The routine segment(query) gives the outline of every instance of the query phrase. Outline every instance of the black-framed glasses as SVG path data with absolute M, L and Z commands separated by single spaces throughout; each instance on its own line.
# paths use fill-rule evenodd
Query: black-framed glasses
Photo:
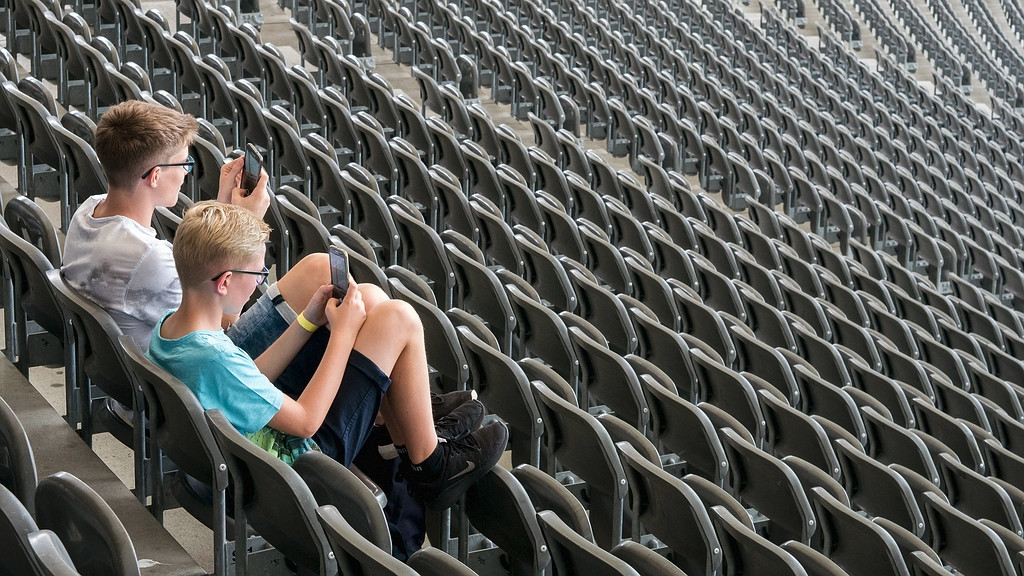
M 261 271 L 239 270 L 227 270 L 218 274 L 211 279 L 211 281 L 215 281 L 222 277 L 227 272 L 246 274 L 258 276 L 259 280 L 258 285 L 262 285 L 266 282 L 269 275 L 269 270 L 265 265 Z
M 180 166 L 184 168 L 187 175 L 194 170 L 195 160 L 190 154 L 185 162 L 158 164 L 146 171 L 140 178 L 144 179 L 148 178 L 154 169 L 158 167 L 169 167 Z

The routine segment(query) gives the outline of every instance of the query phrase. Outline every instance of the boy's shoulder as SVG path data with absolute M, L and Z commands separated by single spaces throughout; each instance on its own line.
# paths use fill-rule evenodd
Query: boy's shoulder
M 172 259 L 170 243 L 157 237 L 155 229 L 143 226 L 128 217 L 116 216 L 97 218 L 92 215 L 102 197 L 89 198 L 76 212 L 69 222 L 65 245 L 64 266 L 65 272 L 74 275 L 100 268 L 118 269 L 107 271 L 130 271 L 144 259 L 156 255 L 161 259 Z

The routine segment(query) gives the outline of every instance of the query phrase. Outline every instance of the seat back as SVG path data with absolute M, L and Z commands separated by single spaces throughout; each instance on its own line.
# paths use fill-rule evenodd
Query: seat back
M 547 510 L 537 513 L 538 522 L 541 527 L 551 554 L 554 573 L 559 575 L 584 574 L 591 576 L 640 576 L 637 572 L 624 561 L 607 552 L 594 543 L 587 540 L 574 531 L 552 511 Z
M 806 576 L 806 571 L 792 556 L 745 526 L 728 512 L 723 506 L 713 506 L 710 514 L 718 533 L 722 547 L 726 573 L 735 573 L 741 570 L 745 573 L 756 565 L 758 571 L 764 570 L 764 574 L 802 576 Z
M 910 487 L 901 475 L 860 451 L 843 439 L 836 439 L 836 446 L 846 490 L 852 503 L 868 514 L 874 516 L 883 516 L 918 536 L 922 536 L 925 529 L 924 518 L 918 506 Z
M 758 395 L 766 423 L 765 450 L 780 458 L 787 455 L 795 455 L 813 464 L 837 480 L 840 474 L 839 464 L 830 442 L 823 428 L 814 420 L 807 415 L 797 410 L 767 390 L 759 390 Z
M 62 260 L 62 252 L 56 229 L 49 217 L 38 204 L 27 197 L 15 194 L 8 202 L 4 208 L 3 217 L 9 228 L 16 234 L 32 244 L 41 251 L 53 266 L 59 266 Z
M 742 503 L 754 508 L 769 518 L 768 536 L 773 542 L 780 543 L 791 539 L 807 543 L 818 526 L 800 481 L 790 468 L 776 458 L 756 448 L 731 429 L 721 430 L 724 450 L 729 463 L 730 477 L 733 493 Z
M 4 257 L 8 279 L 11 284 L 11 297 L 5 307 L 5 323 L 14 330 L 8 333 L 14 341 L 7 343 L 8 357 L 12 357 L 12 353 L 17 355 L 16 364 L 21 372 L 27 376 L 30 363 L 28 340 L 28 319 L 33 320 L 41 327 L 60 339 L 64 334 L 63 320 L 53 292 L 45 276 L 46 272 L 53 268 L 53 264 L 37 247 L 5 226 L 0 224 L 0 252 Z
M 37 566 L 38 573 L 42 576 L 80 576 L 72 562 L 65 547 L 56 534 L 48 530 L 40 530 L 29 534 L 28 541 Z
M 119 403 L 129 407 L 136 407 L 136 392 L 120 347 L 116 341 L 122 334 L 121 330 L 106 311 L 80 294 L 65 281 L 59 269 L 52 269 L 46 274 L 73 332 L 80 377 L 87 375 L 91 382 Z
M 721 441 L 710 418 L 694 404 L 662 386 L 653 379 L 643 376 L 639 379 L 643 384 L 651 410 L 653 431 L 666 451 L 672 451 L 688 463 L 688 471 L 715 483 L 720 486 L 728 473 L 728 463 Z
M 106 178 L 92 144 L 80 137 L 67 127 L 62 124 L 55 116 L 50 116 L 47 120 L 65 161 L 66 176 L 69 188 L 68 207 L 68 214 L 61 216 L 66 220 L 76 209 L 80 202 L 93 193 L 106 190 L 107 186 Z
M 596 543 L 608 547 L 622 539 L 622 512 L 627 492 L 624 472 L 608 432 L 587 412 L 563 399 L 541 382 L 533 382 L 532 385 L 549 440 L 548 447 L 558 461 L 588 483 L 591 496 L 590 508 Z
M 65 545 L 71 559 L 78 570 L 86 574 L 104 574 L 130 576 L 138 576 L 140 571 L 136 554 L 129 534 L 110 506 L 90 487 L 76 477 L 66 472 L 58 472 L 41 480 L 35 494 L 36 518 L 40 528 L 52 530 Z
M 466 494 L 465 509 L 467 517 L 474 527 L 496 546 L 507 553 L 513 563 L 513 572 L 527 574 L 541 574 L 550 562 L 550 556 L 538 523 L 533 503 L 522 485 L 509 471 L 501 467 L 496 467 L 470 487 Z
M 4 400 L 0 397 L 0 483 L 14 494 L 31 515 L 35 516 L 34 495 L 37 482 L 36 468 L 33 452 L 26 433 L 16 413 Z
M 988 574 L 1009 576 L 1016 573 L 1006 545 L 992 530 L 953 507 L 933 494 L 925 494 L 925 512 L 932 530 L 932 546 L 944 563 L 959 571 L 971 570 L 981 574 Z
M 464 352 L 472 379 L 472 387 L 479 392 L 481 401 L 505 421 L 514 432 L 512 445 L 514 462 L 539 465 L 540 449 L 540 439 L 543 432 L 538 406 L 522 368 L 507 356 L 489 345 L 465 326 L 457 326 L 456 330 Z
M 35 522 L 25 507 L 12 492 L 0 484 L 0 542 L 4 542 L 5 552 L 0 558 L 0 573 L 14 575 L 26 575 L 35 573 L 35 564 L 29 544 L 29 535 L 38 530 Z
M 334 576 L 338 571 L 337 563 L 333 557 L 324 531 L 316 517 L 316 501 L 301 477 L 289 466 L 256 445 L 236 430 L 219 410 L 208 410 L 206 416 L 215 440 L 220 448 L 235 485 L 235 519 L 241 526 L 242 518 L 282 554 L 304 568 L 326 576 Z M 244 532 L 236 530 L 236 550 L 245 547 Z M 235 562 L 244 563 L 244 559 L 238 558 Z
M 320 452 L 310 451 L 295 461 L 292 466 L 308 487 L 316 500 L 322 506 L 333 506 L 345 519 L 348 524 L 370 544 L 390 554 L 392 549 L 391 535 L 382 507 L 386 502 L 386 497 L 380 492 L 380 501 L 374 491 L 381 492 L 376 486 L 369 486 L 354 472 L 335 460 Z
M 198 399 L 182 382 L 152 362 L 130 336 L 123 335 L 118 340 L 132 373 L 145 396 L 149 412 L 151 461 L 160 466 L 164 456 L 175 464 L 181 472 L 212 488 L 213 492 L 211 528 L 214 532 L 214 561 L 216 574 L 223 574 L 226 567 L 226 491 L 228 487 L 228 475 L 222 454 L 216 444 Z M 154 509 L 158 516 L 162 513 L 162 489 L 154 489 Z M 158 487 L 162 474 L 153 473 Z
M 568 489 L 552 476 L 533 466 L 524 463 L 514 468 L 511 473 L 520 483 L 525 490 L 536 511 L 552 510 L 573 530 L 580 534 L 584 538 L 592 542 L 594 537 L 593 532 L 587 513 L 582 504 Z
M 903 576 L 908 576 L 907 567 L 894 540 L 884 529 L 861 516 L 831 496 L 823 488 L 812 488 L 812 495 L 813 504 L 823 533 L 823 553 L 847 572 L 853 574 L 869 574 Z
M 317 508 L 316 514 L 340 566 L 348 566 L 347 574 L 360 574 L 368 576 L 413 576 L 417 574 L 415 570 L 393 557 L 390 553 L 379 548 L 360 534 L 333 505 L 325 505 Z
M 407 562 L 408 566 L 414 569 L 421 576 L 473 576 L 477 574 L 465 564 L 439 549 L 431 546 L 425 546 L 412 555 Z
M 676 565 L 688 573 L 697 574 L 715 574 L 722 563 L 722 553 L 719 541 L 703 503 L 694 490 L 682 480 L 674 477 L 646 458 L 627 442 L 620 442 L 616 444 L 629 484 L 634 515 L 632 520 L 641 524 L 672 550 L 671 557 Z

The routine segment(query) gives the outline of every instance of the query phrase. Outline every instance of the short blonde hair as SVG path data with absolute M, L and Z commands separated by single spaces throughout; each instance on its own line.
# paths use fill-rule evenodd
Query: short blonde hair
M 160 105 L 143 101 L 129 100 L 113 106 L 103 114 L 98 123 L 94 135 L 94 148 L 110 187 L 126 189 L 134 186 L 145 172 L 157 164 L 168 162 L 171 156 L 183 147 L 191 145 L 197 135 L 199 125 L 194 117 Z
M 173 256 L 180 281 L 183 288 L 194 286 L 210 280 L 214 275 L 229 269 L 242 267 L 259 254 L 269 237 L 270 227 L 253 213 L 243 208 L 210 200 L 197 203 L 186 211 L 174 237 L 173 246 Z

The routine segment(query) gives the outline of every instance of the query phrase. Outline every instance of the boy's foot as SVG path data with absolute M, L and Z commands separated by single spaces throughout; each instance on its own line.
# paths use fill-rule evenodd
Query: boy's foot
M 449 440 L 459 440 L 467 436 L 479 427 L 486 412 L 484 405 L 476 400 L 471 400 L 458 406 L 435 422 L 435 428 L 437 436 Z
M 498 462 L 506 447 L 508 438 L 508 430 L 502 422 L 494 422 L 477 430 L 464 439 L 451 441 L 439 439 L 437 450 L 441 454 L 432 454 L 428 460 L 440 455 L 440 460 L 434 473 L 424 470 L 424 464 L 414 467 L 403 460 L 404 475 L 409 480 L 410 490 L 416 497 L 427 503 L 431 509 L 442 510 L 453 505 L 472 484 L 485 474 Z
M 469 401 L 476 400 L 477 394 L 475 390 L 460 390 L 443 394 L 431 393 L 432 416 L 435 422 L 452 412 L 456 408 Z

